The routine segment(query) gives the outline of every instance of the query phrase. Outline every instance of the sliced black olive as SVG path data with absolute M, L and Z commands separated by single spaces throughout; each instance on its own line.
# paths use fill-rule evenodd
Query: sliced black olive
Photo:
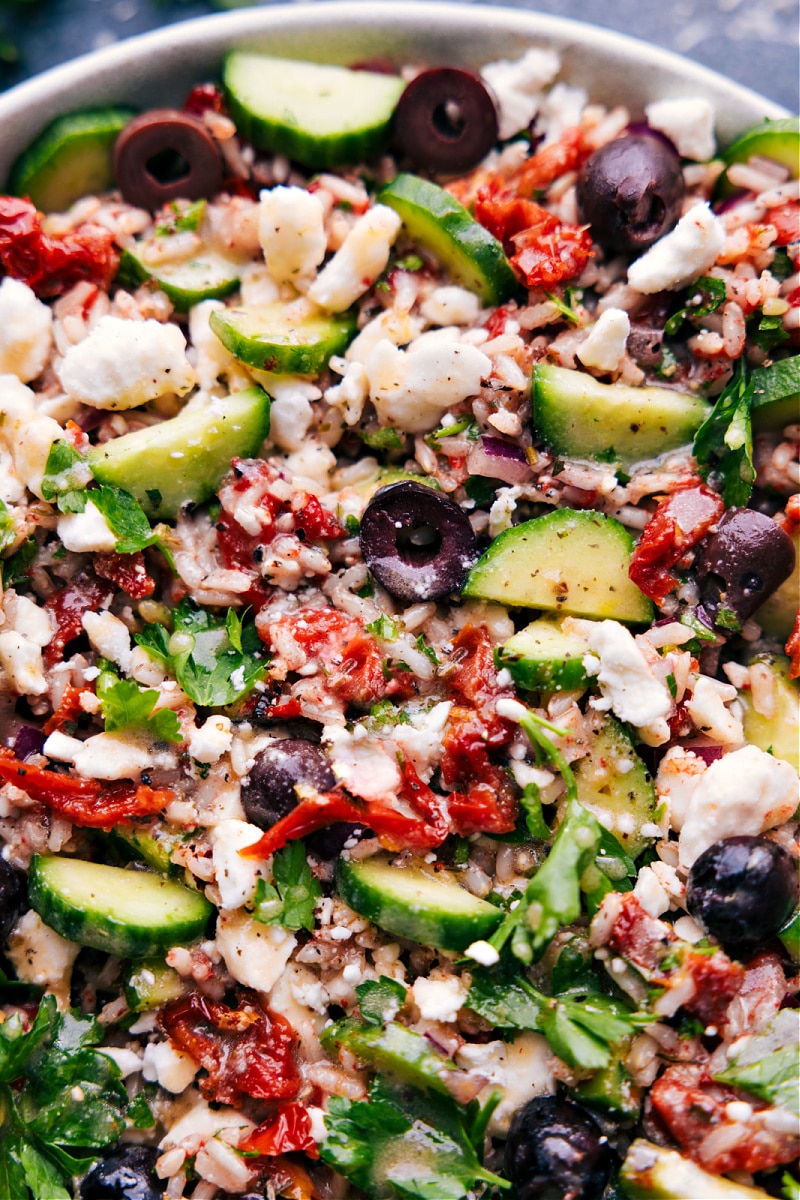
M 800 889 L 799 861 L 787 848 L 765 838 L 753 836 L 737 836 L 717 841 L 698 857 L 691 869 L 687 883 L 686 906 L 691 916 L 735 958 L 748 958 L 784 925 L 796 906 Z
M 294 809 L 298 802 L 295 784 L 308 784 L 323 793 L 335 787 L 336 780 L 327 757 L 320 747 L 307 740 L 291 738 L 273 742 L 259 752 L 245 782 L 241 788 L 241 799 L 248 821 L 264 829 L 268 829 Z
M 504 1172 L 514 1185 L 516 1200 L 599 1200 L 607 1183 L 611 1166 L 609 1148 L 596 1121 L 582 1108 L 568 1100 L 550 1096 L 535 1098 L 517 1112 L 511 1124 L 505 1150 Z
M 497 141 L 498 121 L 495 103 L 479 76 L 467 70 L 449 67 L 424 70 L 410 82 L 400 97 L 394 116 L 394 138 L 397 149 L 418 168 L 447 174 L 465 171 L 479 163 Z
M 593 153 L 582 167 L 577 180 L 576 193 L 580 220 L 590 224 L 592 237 L 604 247 L 627 253 L 640 253 L 672 228 L 679 218 L 685 189 L 679 157 L 663 139 L 649 136 L 624 136 L 605 144 Z
M 4 858 L 0 857 L 0 940 L 5 941 L 22 912 L 27 906 L 27 884 L 25 874 L 13 866 Z
M 216 142 L 200 120 L 182 111 L 169 109 L 158 109 L 146 112 L 133 119 L 122 131 L 116 141 L 114 152 L 114 175 L 119 188 L 128 203 L 153 211 L 178 198 L 193 200 L 214 195 L 221 188 L 223 177 L 222 161 Z
M 476 539 L 467 515 L 453 500 L 429 487 L 412 481 L 401 481 L 377 490 L 362 516 L 360 531 L 361 551 L 368 568 L 391 595 L 405 602 L 436 600 L 460 588 L 478 555 Z
M 79 1192 L 80 1200 L 158 1200 L 162 1197 L 166 1181 L 158 1180 L 154 1169 L 159 1153 L 156 1148 L 136 1145 L 123 1145 L 113 1149 L 94 1164 L 82 1181 Z
M 697 569 L 701 581 L 701 600 L 704 608 L 722 628 L 731 628 L 730 616 L 743 625 L 792 573 L 795 561 L 795 550 L 791 539 L 769 516 L 751 509 L 731 508 L 721 518 L 716 533 L 710 536 L 698 558 Z

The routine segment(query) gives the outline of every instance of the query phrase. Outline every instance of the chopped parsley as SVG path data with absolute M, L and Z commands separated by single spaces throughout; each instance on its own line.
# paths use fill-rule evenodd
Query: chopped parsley
M 183 741 L 177 714 L 170 709 L 164 708 L 154 712 L 155 705 L 159 699 L 159 692 L 154 689 L 141 690 L 135 680 L 122 680 L 110 672 L 102 672 L 97 681 L 97 694 L 101 701 L 106 732 L 114 732 L 131 727 L 140 728 L 157 740 L 174 743 Z
M 295 840 L 287 843 L 285 847 L 274 855 L 272 868 L 274 884 L 269 884 L 262 877 L 258 881 L 255 896 L 254 918 L 265 924 L 277 924 L 291 930 L 307 929 L 314 930 L 314 908 L 322 893 L 320 884 L 309 868 L 303 841 Z
M 704 276 L 699 278 L 690 290 L 690 294 L 684 306 L 671 316 L 665 323 L 664 334 L 670 338 L 676 335 L 685 321 L 704 317 L 716 311 L 726 299 L 726 284 L 724 280 L 709 276 Z
M 706 474 L 712 468 L 719 472 L 723 482 L 723 498 L 727 506 L 746 504 L 750 496 L 755 478 L 751 413 L 754 394 L 754 384 L 748 377 L 744 359 L 739 359 L 731 379 L 720 395 L 712 411 L 695 436 L 693 452 L 699 464 L 706 468 Z
M 798 1036 L 800 1032 L 800 1017 L 795 1009 L 784 1009 L 779 1011 L 762 1032 L 749 1037 L 724 1071 L 714 1076 L 716 1081 L 730 1084 L 755 1096 L 771 1105 L 784 1107 L 800 1117 L 800 1058 L 798 1054 Z

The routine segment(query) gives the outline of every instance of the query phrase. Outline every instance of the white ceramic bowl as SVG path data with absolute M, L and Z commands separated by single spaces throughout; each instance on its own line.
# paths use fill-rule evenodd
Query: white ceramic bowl
M 708 98 L 716 110 L 718 136 L 722 145 L 757 120 L 788 115 L 780 106 L 705 68 L 643 42 L 582 23 L 521 10 L 415 0 L 332 0 L 324 3 L 252 8 L 188 21 L 118 43 L 43 74 L 0 96 L 0 181 L 16 157 L 46 123 L 61 113 L 92 105 L 127 102 L 142 108 L 181 103 L 192 84 L 217 77 L 224 54 L 232 48 L 244 46 L 290 57 L 345 63 L 385 54 L 394 61 L 477 66 L 493 59 L 518 56 L 530 45 L 547 45 L 561 52 L 564 66 L 561 79 L 586 87 L 591 98 L 607 103 L 625 103 L 636 117 L 651 99 L 691 94 Z

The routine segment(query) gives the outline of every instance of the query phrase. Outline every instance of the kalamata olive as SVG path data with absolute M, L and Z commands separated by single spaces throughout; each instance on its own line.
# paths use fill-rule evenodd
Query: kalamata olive
M 792 572 L 795 561 L 795 550 L 791 539 L 769 516 L 750 509 L 730 508 L 720 520 L 716 533 L 710 536 L 698 557 L 697 570 L 701 581 L 701 599 L 704 609 L 724 628 L 730 628 L 730 614 L 741 624 L 746 622 Z
M 799 861 L 788 849 L 765 838 L 753 836 L 737 836 L 717 841 L 701 854 L 692 866 L 687 882 L 686 906 L 689 913 L 705 931 L 717 939 L 728 953 L 737 958 L 748 957 L 782 927 L 793 911 L 800 892 Z
M 410 82 L 400 97 L 394 116 L 394 140 L 399 152 L 419 168 L 448 174 L 466 171 L 479 163 L 496 142 L 498 134 L 498 119 L 495 103 L 478 75 L 459 68 L 446 67 L 424 70 Z
M 22 912 L 27 906 L 27 887 L 25 874 L 13 866 L 5 859 L 0 856 L 0 940 L 5 940 Z
M 460 588 L 477 557 L 477 542 L 467 515 L 453 500 L 425 485 L 406 479 L 377 490 L 363 514 L 360 529 L 360 544 L 363 557 L 370 570 L 391 595 L 406 602 L 436 600 Z
M 674 226 L 680 215 L 684 192 L 684 181 L 678 156 L 660 139 L 650 136 L 626 136 L 614 140 L 597 149 L 583 165 L 578 177 L 576 192 L 580 220 L 590 224 L 592 237 L 603 246 L 617 251 L 636 253 L 643 251 Z
M 597 1123 L 586 1111 L 571 1101 L 551 1096 L 542 1096 L 534 1099 L 517 1112 L 511 1124 L 505 1150 L 504 1172 L 514 1185 L 516 1200 L 599 1200 L 608 1180 L 610 1169 L 610 1151 Z
M 161 1200 L 166 1182 L 157 1178 L 154 1168 L 159 1153 L 157 1148 L 137 1145 L 122 1145 L 113 1149 L 94 1164 L 81 1183 L 79 1194 L 81 1200 Z
M 257 754 L 254 764 L 241 788 L 241 799 L 248 821 L 264 829 L 268 829 L 294 809 L 298 802 L 295 784 L 307 784 L 322 792 L 328 791 L 337 784 L 328 759 L 320 747 L 307 740 L 290 738 L 273 741 Z
M 215 140 L 200 120 L 185 112 L 169 109 L 156 109 L 143 113 L 128 123 L 117 138 L 114 151 L 114 175 L 119 188 L 128 203 L 153 211 L 178 198 L 193 200 L 214 195 L 220 189 L 223 178 L 222 160 Z

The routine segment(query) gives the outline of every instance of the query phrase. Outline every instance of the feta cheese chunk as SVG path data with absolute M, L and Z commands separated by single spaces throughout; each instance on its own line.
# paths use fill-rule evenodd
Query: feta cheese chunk
M 52 347 L 52 310 L 38 299 L 32 289 L 23 282 L 7 275 L 0 285 L 0 374 L 12 374 L 25 384 L 42 374 Z
M 556 1087 L 552 1066 L 554 1059 L 548 1043 L 543 1034 L 526 1032 L 518 1035 L 512 1042 L 492 1041 L 484 1044 L 466 1043 L 455 1054 L 457 1065 L 489 1080 L 478 1097 L 482 1104 L 496 1087 L 503 1092 L 503 1098 L 491 1118 L 488 1131 L 493 1136 L 505 1136 L 515 1113 L 536 1096 L 555 1094 Z
M 68 986 L 72 967 L 81 947 L 63 937 L 44 923 L 41 917 L 31 908 L 19 920 L 9 936 L 6 953 L 13 965 L 19 980 L 54 991 L 60 999 L 68 999 Z
M 68 350 L 58 370 L 59 380 L 69 397 L 101 410 L 129 410 L 167 394 L 184 395 L 196 384 L 196 373 L 186 357 L 186 341 L 178 325 L 150 319 L 142 321 L 105 316 L 85 338 Z
M 392 245 L 398 234 L 402 223 L 398 214 L 386 206 L 376 205 L 359 218 L 348 234 L 339 250 L 320 272 L 307 291 L 307 296 L 317 304 L 331 312 L 343 312 L 371 287 L 387 265 Z
M 96 734 L 84 741 L 80 751 L 75 754 L 73 761 L 78 774 L 86 778 L 94 778 L 102 780 L 134 779 L 143 771 L 153 766 L 150 739 L 145 733 L 128 729 L 120 732 Z
M 233 910 L 249 903 L 253 898 L 259 878 L 264 877 L 264 870 L 260 860 L 243 857 L 239 852 L 244 847 L 255 844 L 262 835 L 262 830 L 242 820 L 224 820 L 211 831 L 212 856 L 217 886 L 220 893 L 222 909 Z
M 2 374 L 0 378 L 0 448 L 7 450 L 12 460 L 15 474 L 22 483 L 42 500 L 41 484 L 47 461 L 53 442 L 63 438 L 64 430 L 53 418 L 37 412 L 34 393 L 13 374 Z
M 448 327 L 423 333 L 404 350 L 383 339 L 375 345 L 366 363 L 370 394 L 382 424 L 410 433 L 426 432 L 436 427 L 443 411 L 479 392 L 484 381 L 492 372 L 492 361 L 477 348 L 459 341 L 458 330 Z
M 54 635 L 54 626 L 49 612 L 27 596 L 18 594 L 12 589 L 8 589 L 2 597 L 2 608 L 6 618 L 11 627 L 22 634 L 30 641 L 41 647 L 48 645 Z
M 420 311 L 425 320 L 435 326 L 470 325 L 477 321 L 480 310 L 480 301 L 475 294 L 462 287 L 450 285 L 438 288 L 420 305 Z
M 728 710 L 713 680 L 701 674 L 696 682 L 691 697 L 686 700 L 685 706 L 695 725 L 700 731 L 712 739 L 725 745 L 740 745 L 744 740 L 743 723 Z
M 709 101 L 700 97 L 676 97 L 655 101 L 645 107 L 645 112 L 649 126 L 665 134 L 675 145 L 681 157 L 705 162 L 714 155 L 716 148 L 714 132 L 714 110 Z
M 346 786 L 349 792 L 365 800 L 381 800 L 396 793 L 400 785 L 400 773 L 395 760 L 376 739 L 372 738 L 363 725 L 356 724 L 351 732 L 339 725 L 331 725 L 323 727 L 322 742 L 330 748 L 331 766 L 337 779 Z
M 538 110 L 542 89 L 554 79 L 561 67 L 561 60 L 553 50 L 531 47 L 518 60 L 500 60 L 485 65 L 481 70 L 481 76 L 493 92 L 499 106 L 499 138 L 505 140 L 528 128 Z
M 669 738 L 665 719 L 671 709 L 672 702 L 667 688 L 654 677 L 649 665 L 630 632 L 617 621 L 605 620 L 599 622 L 581 622 L 581 629 L 586 635 L 591 654 L 584 659 L 588 672 L 596 675 L 605 703 L 621 721 L 629 722 L 639 728 L 654 727 L 655 736 L 663 732 L 662 743 Z M 663 731 L 658 728 L 663 721 Z
M 706 272 L 714 263 L 723 246 L 726 237 L 725 228 L 721 220 L 713 214 L 708 203 L 699 203 L 690 209 L 672 230 L 657 241 L 639 258 L 632 263 L 628 271 L 628 284 L 642 294 L 652 294 L 663 290 L 678 291 Z
M 209 716 L 201 727 L 193 729 L 189 736 L 189 751 L 192 758 L 198 762 L 214 764 L 219 761 L 222 755 L 230 751 L 233 739 L 231 719 L 221 713 Z M 257 830 L 254 842 L 261 835 Z
M 297 942 L 295 935 L 277 925 L 268 925 L 258 922 L 242 910 L 235 912 L 220 912 L 217 922 L 216 943 L 230 975 L 244 986 L 263 992 L 270 991 L 282 974 Z
M 416 980 L 411 989 L 414 1001 L 418 1008 L 423 1019 L 446 1022 L 454 1022 L 460 1010 L 465 1003 L 467 990 L 461 979 L 455 976 L 440 980 L 428 979 L 421 977 Z
M 269 272 L 277 282 L 293 284 L 296 288 L 300 282 L 311 277 L 324 258 L 327 246 L 327 239 L 324 226 L 324 209 L 319 197 L 300 187 L 278 187 L 261 191 L 258 216 L 259 237 Z
M 787 821 L 794 813 L 800 801 L 800 780 L 790 764 L 771 755 L 751 744 L 723 756 L 708 767 L 691 796 L 689 811 L 680 833 L 679 852 L 681 866 L 688 870 L 698 857 L 717 840 L 738 835 L 759 835 Z
M 199 1068 L 197 1063 L 187 1054 L 175 1048 L 171 1042 L 148 1043 L 145 1047 L 142 1066 L 142 1073 L 145 1080 L 158 1083 L 164 1090 L 174 1094 L 182 1093 L 191 1085 Z
M 63 545 L 70 551 L 87 553 L 115 551 L 117 537 L 100 511 L 92 501 L 88 499 L 84 512 L 67 513 L 58 518 L 57 531 Z
M 19 695 L 31 696 L 42 695 L 49 689 L 45 678 L 41 646 L 15 630 L 3 630 L 0 634 L 0 666 L 5 674 L 12 690 Z
M 586 340 L 579 345 L 575 354 L 585 366 L 604 372 L 616 371 L 620 366 L 625 353 L 627 339 L 630 332 L 630 320 L 626 311 L 612 307 L 602 312 L 598 320 L 590 329 Z
M 83 627 L 87 634 L 92 648 L 101 656 L 112 661 L 127 673 L 131 654 L 131 642 L 130 633 L 125 623 L 108 611 L 93 612 L 88 610 L 83 616 Z

